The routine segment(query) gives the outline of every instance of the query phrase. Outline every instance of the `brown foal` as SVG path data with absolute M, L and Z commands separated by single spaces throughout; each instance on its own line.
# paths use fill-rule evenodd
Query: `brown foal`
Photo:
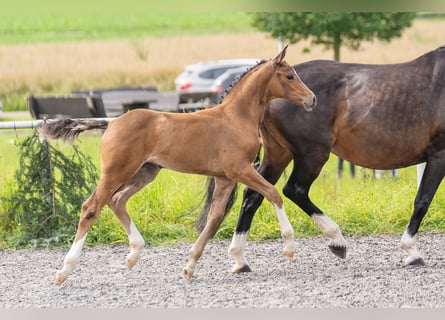
M 180 114 L 159 112 L 148 110 L 133 110 L 110 122 L 101 120 L 60 120 L 46 123 L 41 129 L 42 133 L 50 138 L 74 138 L 81 132 L 97 128 L 106 128 L 101 144 L 101 176 L 96 189 L 84 203 L 81 210 L 80 219 L 74 241 L 64 260 L 63 268 L 57 272 L 56 279 L 59 284 L 64 282 L 78 262 L 88 231 L 104 206 L 108 205 L 115 213 L 128 235 L 131 250 L 127 258 L 128 267 L 132 268 L 137 261 L 145 242 L 126 211 L 126 204 L 130 197 L 154 180 L 160 170 L 164 168 L 186 173 L 201 174 L 215 177 L 215 188 L 207 223 L 189 253 L 188 262 L 184 269 L 185 278 L 190 278 L 209 238 L 214 234 L 222 218 L 230 193 L 237 181 L 260 193 L 273 204 L 280 222 L 282 236 L 285 242 L 284 255 L 288 258 L 293 258 L 295 247 L 293 229 L 288 220 L 283 207 L 283 200 L 275 187 L 265 180 L 251 165 L 259 148 L 259 129 L 268 103 L 275 98 L 285 98 L 309 111 L 315 106 L 315 96 L 300 79 L 292 67 L 284 61 L 287 46 L 275 58 L 259 64 L 245 73 L 221 103 L 216 107 L 194 113 Z M 229 250 L 229 254 L 237 260 L 238 253 Z M 243 265 L 235 265 L 233 272 L 239 272 Z

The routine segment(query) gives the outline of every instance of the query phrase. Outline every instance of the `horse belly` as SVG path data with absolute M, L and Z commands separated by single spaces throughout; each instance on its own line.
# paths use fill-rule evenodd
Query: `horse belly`
M 333 147 L 332 152 L 342 158 L 360 166 L 372 169 L 382 169 L 387 170 L 405 167 L 426 161 L 426 152 L 428 144 L 428 140 L 419 138 L 399 137 L 396 135 L 384 137 L 378 134 L 367 134 L 358 133 L 351 135 L 339 135 Z

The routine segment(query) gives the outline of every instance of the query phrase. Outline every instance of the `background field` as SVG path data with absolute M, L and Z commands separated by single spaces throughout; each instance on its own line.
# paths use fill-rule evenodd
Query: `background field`
M 181 72 L 184 65 L 203 60 L 249 57 L 261 59 L 273 56 L 277 51 L 277 41 L 265 34 L 254 31 L 248 25 L 248 18 L 243 12 L 224 19 L 230 26 L 219 24 L 216 16 L 210 17 L 205 27 L 191 23 L 188 28 L 186 16 L 175 14 L 174 19 L 160 16 L 149 20 L 162 27 L 147 26 L 147 16 L 135 16 L 127 21 L 134 27 L 122 29 L 120 22 L 110 15 L 97 21 L 67 20 L 65 30 L 59 18 L 47 21 L 39 28 L 29 31 L 29 20 L 17 24 L 14 33 L 23 35 L 16 38 L 10 36 L 11 23 L 0 22 L 0 99 L 7 110 L 26 110 L 25 98 L 29 94 L 65 94 L 73 90 L 124 85 L 156 85 L 160 91 L 174 90 L 173 80 Z M 333 155 L 310 191 L 314 202 L 336 221 L 347 235 L 356 235 L 380 233 L 401 233 L 409 219 L 416 190 L 415 168 L 402 169 L 399 179 L 374 180 L 370 170 L 358 170 L 357 179 L 351 179 L 345 169 L 345 178 L 338 181 L 335 170 L 336 160 Z M 129 211 L 147 241 L 154 244 L 196 239 L 197 234 L 192 228 L 206 180 L 202 177 L 179 174 L 164 170 L 155 182 L 135 196 L 129 203 Z M 389 43 L 381 42 L 364 43 L 359 51 L 341 50 L 342 61 L 366 63 L 392 63 L 410 60 L 445 43 L 445 23 L 444 19 L 422 20 L 414 20 L 413 26 L 404 32 L 402 37 Z M 25 133 L 18 131 L 0 134 L 0 198 L 13 190 L 13 173 L 18 166 L 17 149 L 13 143 L 24 138 Z M 88 239 L 90 243 L 126 242 L 126 236 L 111 212 L 106 208 L 97 224 L 93 228 Z M 270 204 L 263 204 L 254 220 L 251 239 L 279 238 L 279 225 Z M 332 52 L 319 47 L 310 47 L 309 41 L 290 45 L 287 57 L 288 62 L 297 63 L 314 59 L 332 59 Z M 287 199 L 285 205 L 297 236 L 320 235 L 319 230 L 307 216 Z M 443 186 L 441 187 L 420 230 L 445 231 Z M 240 206 L 240 196 L 231 214 L 221 227 L 216 237 L 231 237 Z M 84 136 L 79 142 L 82 148 L 94 157 L 98 165 L 99 137 Z M 14 235 L 1 235 L 0 246 L 14 246 Z M 95 28 L 99 25 L 109 23 L 109 29 Z M 285 174 L 278 184 L 280 190 L 286 178 Z M 177 21 L 181 26 L 171 26 L 169 21 Z M 65 32 L 47 32 L 59 28 Z M 0 202 L 0 214 L 5 210 Z M 310 53 L 302 53 L 309 46 Z M 216 22 L 212 27 L 210 21 Z
M 5 110 L 26 110 L 26 96 L 31 93 L 38 94 L 62 94 L 69 93 L 76 89 L 85 89 L 123 85 L 156 85 L 160 91 L 174 90 L 174 78 L 182 71 L 184 65 L 204 60 L 235 58 L 253 58 L 262 59 L 271 57 L 277 50 L 277 41 L 266 34 L 257 32 L 248 27 L 248 17 L 244 12 L 224 16 L 238 32 L 228 27 L 211 15 L 207 21 L 209 27 L 203 28 L 199 23 L 197 28 L 186 28 L 184 20 L 178 20 L 178 24 L 184 27 L 183 31 L 164 31 L 164 36 L 155 36 L 150 34 L 151 29 L 159 30 L 162 25 L 158 20 L 152 21 L 153 27 L 146 27 L 143 37 L 138 29 L 129 29 L 124 32 L 110 26 L 110 33 L 103 37 L 111 36 L 111 30 L 115 31 L 115 39 L 107 40 L 87 40 L 77 41 L 66 33 L 65 41 L 53 43 L 31 42 L 34 38 L 25 33 L 20 44 L 0 44 L 0 99 L 3 103 Z M 364 43 L 360 51 L 342 50 L 340 58 L 344 61 L 367 63 L 392 63 L 410 60 L 445 43 L 445 33 L 437 31 L 445 29 L 445 20 L 423 20 L 415 20 L 411 28 L 406 30 L 401 38 L 388 43 L 375 41 Z M 310 53 L 303 53 L 303 49 L 310 47 L 309 41 L 290 45 L 287 58 L 290 63 L 297 63 L 314 59 L 332 59 L 333 53 L 319 46 L 310 48 Z M 188 19 L 199 22 L 204 17 L 195 13 Z M 178 30 L 166 24 L 163 30 Z M 165 17 L 162 21 L 176 21 Z M 127 34 L 128 38 L 119 39 Z M 240 21 L 238 25 L 232 21 Z

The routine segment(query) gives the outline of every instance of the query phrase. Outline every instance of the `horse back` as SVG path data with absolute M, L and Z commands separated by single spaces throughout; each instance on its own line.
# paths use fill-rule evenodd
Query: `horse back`
M 289 142 L 294 154 L 303 152 L 313 146 L 328 148 L 341 157 L 363 166 L 382 169 L 405 166 L 426 160 L 430 141 L 445 133 L 445 50 L 441 48 L 407 63 L 378 65 L 346 63 L 324 60 L 309 61 L 294 66 L 301 79 L 317 95 L 317 106 L 312 113 L 304 113 L 283 100 L 273 101 L 266 117 L 271 127 Z

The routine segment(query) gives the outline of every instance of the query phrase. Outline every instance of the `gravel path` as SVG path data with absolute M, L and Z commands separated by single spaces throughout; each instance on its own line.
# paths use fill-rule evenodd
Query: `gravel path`
M 445 307 L 445 234 L 419 233 L 418 247 L 423 254 L 427 265 L 423 267 L 401 267 L 405 255 L 399 247 L 399 236 L 382 236 L 347 238 L 349 246 L 348 257 L 344 260 L 337 259 L 329 252 L 324 238 L 297 238 L 297 257 L 292 263 L 282 258 L 282 241 L 278 240 L 257 242 L 249 241 L 245 254 L 254 272 L 243 274 L 233 274 L 229 271 L 233 262 L 227 255 L 228 241 L 213 240 L 208 245 L 191 281 L 186 280 L 181 276 L 191 244 L 187 243 L 166 247 L 146 246 L 137 265 L 130 271 L 126 269 L 124 258 L 129 251 L 128 246 L 100 246 L 84 248 L 81 263 L 62 287 L 55 284 L 55 271 L 59 268 L 68 249 L 0 251 L 0 308 L 11 307 L 18 308 L 41 307 L 162 307 L 313 307 L 317 308 L 334 307 L 389 307 L 393 308 L 414 307 Z

